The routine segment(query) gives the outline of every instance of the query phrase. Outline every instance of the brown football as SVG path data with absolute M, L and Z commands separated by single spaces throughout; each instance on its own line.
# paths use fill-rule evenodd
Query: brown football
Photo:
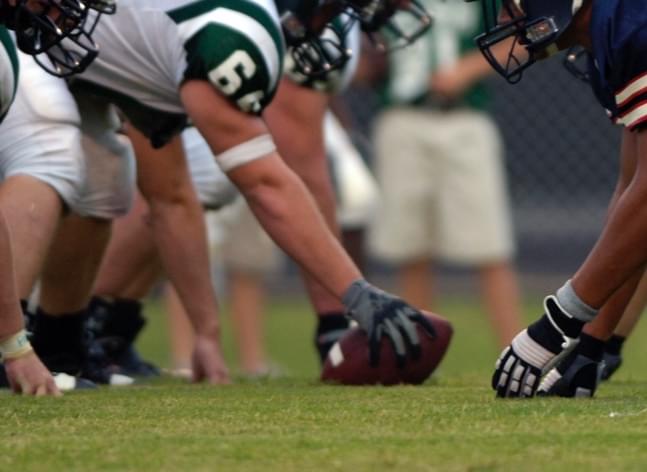
M 321 375 L 321 381 L 346 385 L 372 385 L 376 384 L 391 385 L 403 383 L 408 384 L 421 384 L 431 375 L 443 359 L 451 340 L 453 333 L 452 325 L 445 319 L 432 313 L 423 311 L 424 315 L 430 320 L 436 332 L 436 337 L 432 338 L 421 326 L 417 326 L 417 330 L 420 337 L 421 349 L 421 357 L 415 361 L 409 356 L 404 367 L 398 367 L 392 345 L 386 337 L 382 337 L 379 366 L 370 367 L 368 341 L 365 332 L 358 328 L 353 328 L 338 341 L 329 352 L 323 367 Z

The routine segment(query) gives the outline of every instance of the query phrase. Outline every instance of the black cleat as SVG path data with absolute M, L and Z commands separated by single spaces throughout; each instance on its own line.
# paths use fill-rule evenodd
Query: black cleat
M 146 324 L 146 320 L 141 313 L 142 308 L 140 302 L 129 300 L 120 300 L 110 301 L 96 297 L 90 302 L 88 324 L 94 346 L 92 350 L 102 351 L 105 359 L 98 363 L 104 367 L 110 366 L 110 373 L 128 377 L 156 377 L 160 375 L 159 369 L 151 363 L 141 359 L 134 346 L 135 340 Z

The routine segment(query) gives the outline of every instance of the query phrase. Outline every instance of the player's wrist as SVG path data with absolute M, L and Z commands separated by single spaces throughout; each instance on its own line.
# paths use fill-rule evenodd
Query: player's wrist
M 361 328 L 367 331 L 371 328 L 375 314 L 375 309 L 374 300 L 376 296 L 383 292 L 372 285 L 363 279 L 356 279 L 346 290 L 342 298 L 342 303 L 346 310 L 346 315 L 357 322 Z
M 220 339 L 221 329 L 220 323 L 216 320 L 210 320 L 200 324 L 195 331 L 196 336 L 210 338 L 218 340 Z
M 353 281 L 350 285 L 345 291 L 342 297 L 342 304 L 348 309 L 356 304 L 366 290 L 370 289 L 371 285 L 367 281 L 363 279 L 358 279 Z
M 27 335 L 27 333 L 23 328 L 20 331 L 10 336 L 0 340 L 0 360 L 4 361 L 16 359 L 24 357 L 32 353 L 33 349 Z
M 584 322 L 571 316 L 559 304 L 555 296 L 547 296 L 544 302 L 545 314 L 528 328 L 528 335 L 535 341 L 556 354 L 574 345 L 575 341 L 579 336 L 584 325 Z

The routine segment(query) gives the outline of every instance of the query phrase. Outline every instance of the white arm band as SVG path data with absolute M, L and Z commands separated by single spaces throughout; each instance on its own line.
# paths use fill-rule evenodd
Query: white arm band
M 270 134 L 265 134 L 242 143 L 231 148 L 222 153 L 215 156 L 217 163 L 224 172 L 228 172 L 235 168 L 253 161 L 267 156 L 275 151 L 276 147 Z
M 26 331 L 24 329 L 4 340 L 0 341 L 0 358 L 3 360 L 15 359 L 29 354 L 33 349 L 28 339 Z

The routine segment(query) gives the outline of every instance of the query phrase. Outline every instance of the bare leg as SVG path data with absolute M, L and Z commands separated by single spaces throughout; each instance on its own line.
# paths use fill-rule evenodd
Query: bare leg
M 169 326 L 172 356 L 172 366 L 174 370 L 180 373 L 184 371 L 190 374 L 191 368 L 191 357 L 194 346 L 194 335 L 193 330 L 182 304 L 174 289 L 170 284 L 166 284 L 165 291 L 165 303 L 168 315 L 167 317 Z
M 254 273 L 237 270 L 231 270 L 229 274 L 230 305 L 233 315 L 232 320 L 234 324 L 241 369 L 246 374 L 254 375 L 265 373 L 268 367 L 267 358 L 264 347 L 264 310 L 265 296 L 264 281 L 262 276 Z
M 40 304 L 44 311 L 53 316 L 79 312 L 85 309 L 89 301 L 97 272 L 110 237 L 111 222 L 107 220 L 84 218 L 74 215 L 70 215 L 64 219 L 50 251 L 42 274 L 41 297 Z
M 147 203 L 138 194 L 133 208 L 127 216 L 115 220 L 111 239 L 93 291 L 96 295 L 115 297 L 133 300 L 140 300 L 147 295 L 155 282 L 159 279 L 163 272 L 150 228 Z
M 508 261 L 484 265 L 479 269 L 479 273 L 483 299 L 492 326 L 497 336 L 500 346 L 507 346 L 521 329 L 523 324 L 521 314 L 519 288 L 516 274 Z
M 431 260 L 425 258 L 420 260 L 413 260 L 401 265 L 398 270 L 399 295 L 414 306 L 426 309 L 432 309 L 433 301 L 433 286 L 434 278 L 431 269 Z
M 16 175 L 4 181 L 0 187 L 0 202 L 8 224 L 12 232 L 14 254 L 19 262 L 16 267 L 16 283 L 19 297 L 23 299 L 28 298 L 41 271 L 62 214 L 62 203 L 57 193 L 53 188 L 39 180 L 26 175 Z
M 86 219 L 73 214 L 63 220 L 48 255 L 41 277 L 40 307 L 35 316 L 33 335 L 33 343 L 36 350 L 50 370 L 75 375 L 82 372 L 84 376 L 103 383 L 111 383 L 111 376 L 97 365 L 90 366 L 85 338 L 85 317 L 97 271 L 110 235 L 110 220 Z

